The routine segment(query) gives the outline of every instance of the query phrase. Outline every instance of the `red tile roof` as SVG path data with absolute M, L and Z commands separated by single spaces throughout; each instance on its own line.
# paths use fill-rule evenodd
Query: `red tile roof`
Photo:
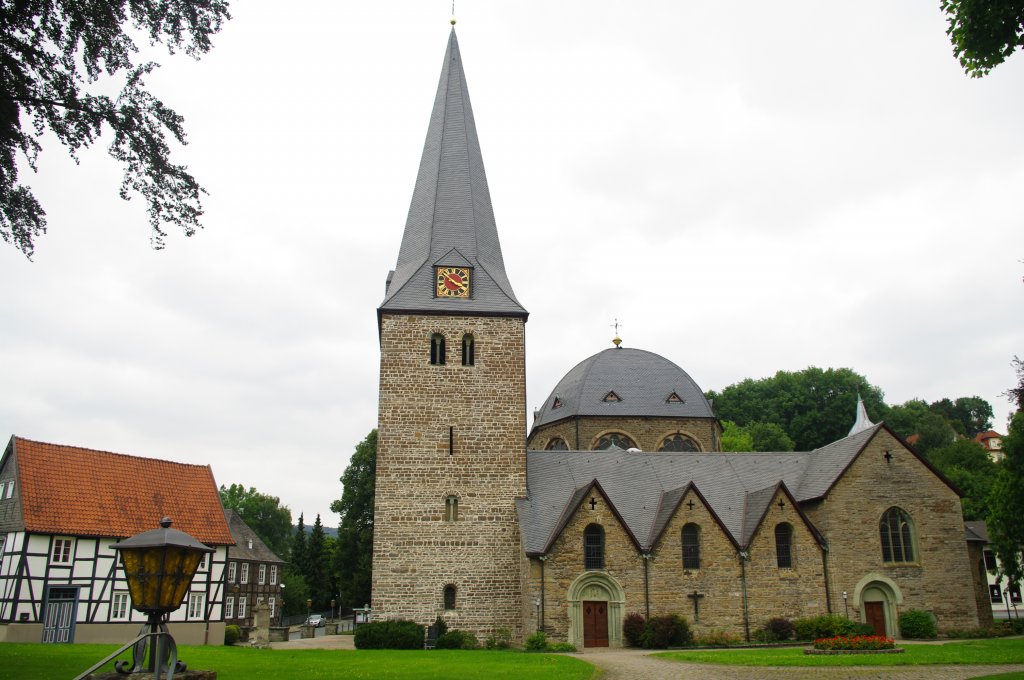
M 222 508 L 217 487 L 210 467 L 37 442 L 13 436 L 7 452 L 12 448 L 18 469 L 18 496 L 22 506 L 26 532 L 123 538 L 158 527 L 161 517 L 171 517 L 174 527 L 209 545 L 232 545 L 233 541 Z

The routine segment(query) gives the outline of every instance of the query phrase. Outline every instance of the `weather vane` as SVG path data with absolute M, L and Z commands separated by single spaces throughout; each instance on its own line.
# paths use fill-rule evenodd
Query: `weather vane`
M 450 22 L 453 26 L 456 24 L 455 13 L 455 0 L 452 0 L 452 7 L 451 14 L 452 14 Z

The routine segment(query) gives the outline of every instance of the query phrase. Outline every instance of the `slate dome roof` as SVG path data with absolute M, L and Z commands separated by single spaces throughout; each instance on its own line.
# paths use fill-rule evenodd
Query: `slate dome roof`
M 625 417 L 630 416 L 704 418 L 714 418 L 711 407 L 700 388 L 684 370 L 664 357 L 649 351 L 622 347 L 606 349 L 580 362 L 563 377 L 538 411 L 533 428 L 577 416 Z

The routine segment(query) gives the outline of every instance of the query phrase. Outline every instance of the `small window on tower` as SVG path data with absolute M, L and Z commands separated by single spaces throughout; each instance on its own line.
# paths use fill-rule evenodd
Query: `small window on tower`
M 445 339 L 443 335 L 439 333 L 435 333 L 431 336 L 430 355 L 430 363 L 433 365 L 445 365 Z
M 453 522 L 458 520 L 458 498 L 454 495 L 450 495 L 446 497 L 445 521 Z
M 454 585 L 447 585 L 444 589 L 443 597 L 444 601 L 444 610 L 454 610 L 456 607 L 456 589 Z
M 475 366 L 475 341 L 473 335 L 468 333 L 463 336 L 462 343 L 462 366 Z

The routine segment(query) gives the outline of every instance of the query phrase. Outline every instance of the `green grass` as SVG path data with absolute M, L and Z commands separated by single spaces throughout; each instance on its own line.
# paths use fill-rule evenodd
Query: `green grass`
M 979 665 L 1024 663 L 1024 638 L 992 639 L 955 642 L 938 645 L 899 642 L 898 646 L 906 648 L 903 654 L 816 656 L 803 654 L 802 648 L 751 649 L 665 652 L 655 655 L 669 660 L 743 666 L 890 666 L 940 664 Z
M 219 680 L 302 678 L 306 680 L 378 680 L 406 680 L 464 678 L 468 680 L 510 680 L 524 678 L 543 680 L 586 680 L 595 674 L 594 667 L 574 657 L 506 651 L 469 651 L 447 650 L 417 651 L 364 650 L 261 650 L 242 647 L 184 646 L 179 648 L 179 658 L 187 663 L 189 668 L 217 670 Z M 50 680 L 54 678 L 73 678 L 114 650 L 114 645 L 55 645 L 0 643 L 0 669 L 17 669 L 18 680 Z M 101 671 L 113 671 L 112 666 Z

